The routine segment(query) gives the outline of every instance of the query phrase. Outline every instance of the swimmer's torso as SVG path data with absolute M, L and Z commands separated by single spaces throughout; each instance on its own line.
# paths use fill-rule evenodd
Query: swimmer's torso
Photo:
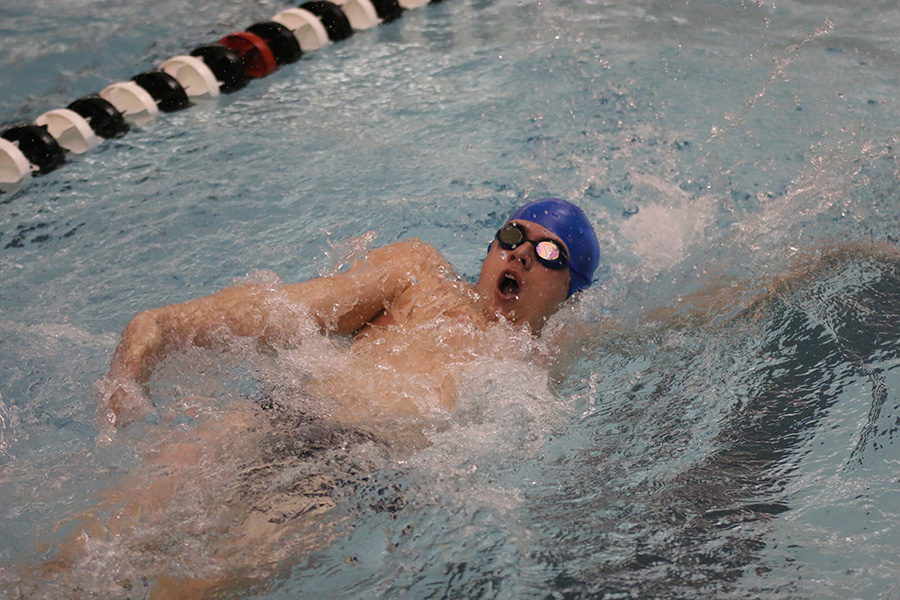
M 435 411 L 451 409 L 456 397 L 456 379 L 463 368 L 486 350 L 484 334 L 488 321 L 468 284 L 435 277 L 417 283 L 409 287 L 393 304 L 357 333 L 341 362 L 341 370 L 311 382 L 315 392 L 333 398 L 338 406 L 333 417 L 343 421 L 367 421 L 373 418 L 402 414 L 427 414 Z

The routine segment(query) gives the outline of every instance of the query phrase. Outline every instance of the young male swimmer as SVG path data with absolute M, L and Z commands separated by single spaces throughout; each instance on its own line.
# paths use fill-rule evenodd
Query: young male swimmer
M 333 398 L 337 407 L 332 417 L 340 421 L 361 422 L 380 414 L 422 412 L 423 396 L 404 393 L 403 387 L 415 379 L 425 396 L 433 396 L 444 410 L 452 407 L 456 394 L 454 373 L 474 352 L 485 351 L 482 333 L 492 321 L 503 319 L 539 335 L 545 323 L 567 298 L 589 286 L 599 260 L 599 246 L 594 230 L 581 209 L 565 200 L 543 199 L 519 208 L 495 235 L 475 286 L 463 282 L 435 248 L 416 239 L 376 249 L 344 273 L 269 289 L 243 284 L 200 299 L 139 313 L 125 329 L 109 372 L 109 419 L 121 427 L 139 418 L 151 408 L 142 391 L 155 367 L 170 351 L 186 345 L 210 345 L 233 336 L 252 339 L 264 346 L 289 346 L 302 324 L 294 307 L 308 311 L 321 331 L 354 335 L 348 368 L 304 383 L 309 395 Z
M 258 403 L 239 398 L 188 428 L 159 433 L 164 441 L 154 444 L 143 465 L 99 495 L 94 509 L 79 516 L 72 537 L 38 572 L 38 582 L 71 592 L 88 571 L 110 572 L 112 592 L 118 598 L 132 588 L 138 597 L 174 599 L 207 597 L 258 580 L 302 551 L 328 542 L 328 529 L 313 517 L 335 505 L 331 493 L 361 477 L 354 461 L 373 452 L 384 457 L 427 443 L 422 432 L 431 416 L 452 411 L 459 383 L 484 358 L 521 359 L 529 357 L 528 332 L 537 336 L 564 300 L 589 286 L 600 258 L 597 238 L 585 214 L 575 204 L 546 198 L 518 209 L 495 235 L 475 286 L 460 279 L 435 248 L 415 239 L 377 249 L 342 273 L 297 284 L 273 286 L 240 285 L 203 298 L 140 313 L 127 326 L 102 387 L 109 401 L 102 414 L 119 427 L 139 419 L 154 407 L 143 389 L 166 354 L 195 345 L 227 344 L 239 339 L 287 353 L 306 344 L 329 343 L 319 332 L 353 334 L 351 343 L 325 347 L 323 367 L 302 375 L 300 387 Z M 306 350 L 303 368 L 313 353 Z M 342 459 L 324 458 L 340 452 Z

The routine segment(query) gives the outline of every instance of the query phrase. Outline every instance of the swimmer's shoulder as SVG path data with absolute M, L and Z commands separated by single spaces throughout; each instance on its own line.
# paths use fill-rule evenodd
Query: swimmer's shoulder
M 376 260 L 393 262 L 392 270 L 404 271 L 410 284 L 369 325 L 385 327 L 391 325 L 417 323 L 428 321 L 440 315 L 457 319 L 477 320 L 483 317 L 482 310 L 474 305 L 472 287 L 457 274 L 438 249 L 416 237 L 382 247 L 382 253 Z
M 409 260 L 415 261 L 425 265 L 439 266 L 447 263 L 441 252 L 432 245 L 416 237 L 414 237 L 386 246 L 393 252 L 403 256 Z
M 425 280 L 434 277 L 441 279 L 456 278 L 455 272 L 440 251 L 432 245 L 417 238 L 411 238 L 388 245 L 373 252 L 369 258 L 381 261 L 390 262 L 414 275 L 416 279 Z

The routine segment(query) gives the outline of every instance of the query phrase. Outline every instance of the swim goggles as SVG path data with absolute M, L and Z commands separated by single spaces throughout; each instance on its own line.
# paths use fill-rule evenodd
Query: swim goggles
M 533 240 L 529 239 L 523 227 L 515 223 L 508 223 L 496 232 L 495 238 L 502 249 L 513 250 L 524 243 L 529 242 L 534 246 L 536 258 L 542 265 L 550 269 L 562 269 L 568 267 L 568 257 L 565 250 L 558 242 L 551 239 Z

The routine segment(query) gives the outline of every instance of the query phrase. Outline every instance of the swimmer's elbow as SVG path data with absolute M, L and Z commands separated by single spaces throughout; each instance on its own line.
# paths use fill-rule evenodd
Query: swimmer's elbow
M 159 309 L 147 309 L 136 314 L 129 323 L 123 334 L 123 340 L 146 341 L 148 338 L 155 337 L 154 334 L 159 327 Z
M 140 381 L 146 377 L 146 364 L 148 357 L 158 349 L 160 342 L 158 315 L 157 309 L 143 310 L 135 315 L 124 330 L 112 362 L 111 371 L 112 375 Z

